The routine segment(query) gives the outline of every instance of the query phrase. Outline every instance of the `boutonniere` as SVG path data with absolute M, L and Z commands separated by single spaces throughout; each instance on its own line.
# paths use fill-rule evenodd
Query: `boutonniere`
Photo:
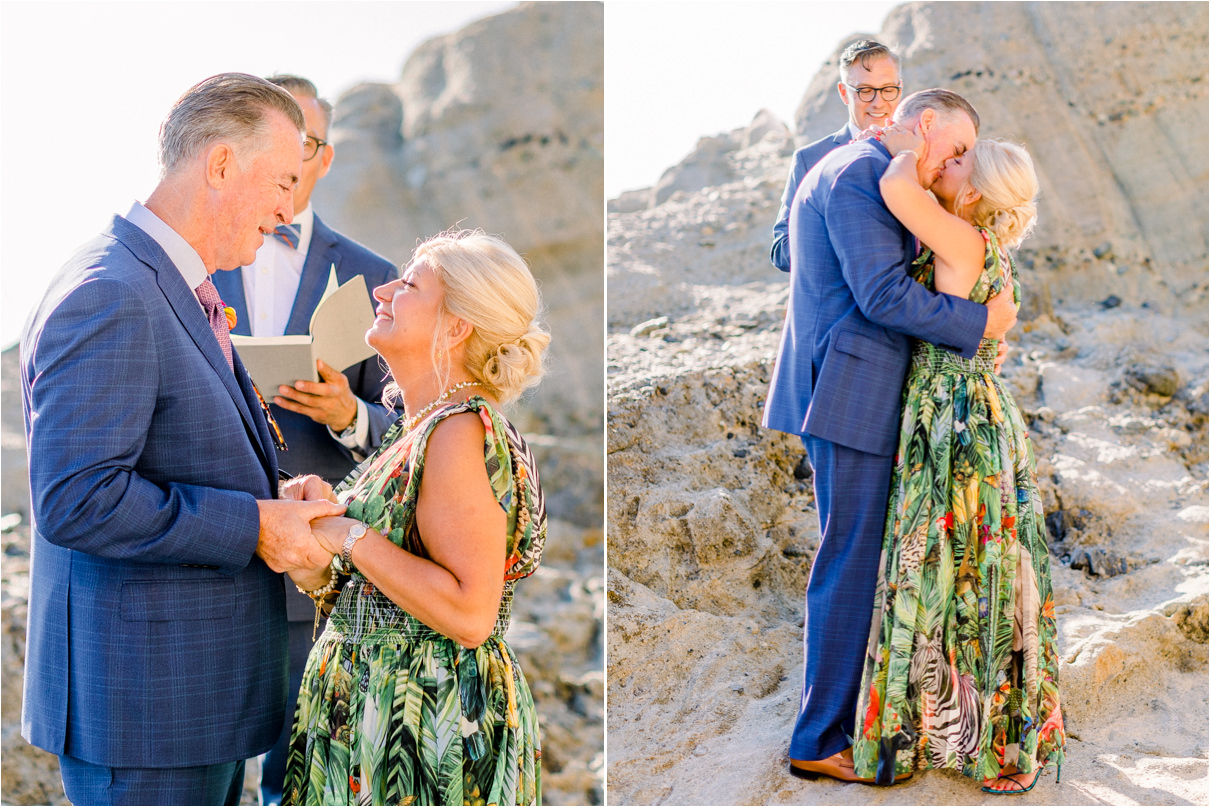
M 229 306 L 224 306 L 223 311 L 226 316 L 227 322 L 229 327 L 229 331 L 234 331 L 237 323 L 237 315 L 235 309 Z M 219 302 L 222 306 L 222 301 Z

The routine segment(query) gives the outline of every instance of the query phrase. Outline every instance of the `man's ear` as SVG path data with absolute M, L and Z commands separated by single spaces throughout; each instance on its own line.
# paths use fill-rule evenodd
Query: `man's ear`
M 848 106 L 850 101 L 845 84 L 842 82 L 838 82 L 837 88 L 840 97 L 843 103 Z
M 211 147 L 206 155 L 206 178 L 209 185 L 216 190 L 223 188 L 231 178 L 236 168 L 234 151 L 228 144 L 220 142 Z
M 332 145 L 328 144 L 323 147 L 322 154 L 320 155 L 321 163 L 321 169 L 317 177 L 323 178 L 328 173 L 334 157 L 334 149 Z
M 919 120 L 920 133 L 923 136 L 933 129 L 937 121 L 937 114 L 935 110 L 931 108 L 926 108 L 920 113 Z

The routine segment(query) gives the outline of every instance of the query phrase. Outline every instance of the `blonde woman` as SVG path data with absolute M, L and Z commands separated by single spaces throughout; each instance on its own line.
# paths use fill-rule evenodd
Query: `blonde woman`
M 333 491 L 315 477 L 297 479 L 287 489 L 297 498 L 328 498 L 348 506 L 344 516 L 315 520 L 312 531 L 333 558 L 331 567 L 293 572 L 296 583 L 325 610 L 336 600 L 326 628 L 310 654 L 299 697 L 284 786 L 287 804 L 539 804 L 540 796 L 538 727 L 532 697 L 513 653 L 502 638 L 508 626 L 513 583 L 536 569 L 547 530 L 543 498 L 532 456 L 518 433 L 499 410 L 539 380 L 549 336 L 537 320 L 541 302 L 535 282 L 523 260 L 506 243 L 477 230 L 440 234 L 419 246 L 401 278 L 376 289 L 377 316 L 365 339 L 387 362 L 407 414 L 387 432 L 382 446 Z
M 1048 762 L 1063 763 L 1064 732 L 1057 680 L 1057 639 L 1046 536 L 1032 450 L 1019 409 L 994 372 L 998 343 L 986 339 L 973 360 L 926 343 L 916 344 L 904 392 L 902 418 L 870 638 L 858 704 L 853 752 L 855 774 L 885 785 L 919 768 L 948 768 L 980 781 L 985 792 L 1008 794 L 1029 792 Z M 1038 183 L 1030 157 L 1023 148 L 1000 140 L 979 140 L 972 151 L 947 160 L 931 186 L 936 202 L 922 186 L 916 165 L 923 143 L 917 132 L 893 125 L 879 136 L 894 156 L 879 185 L 888 209 L 920 240 L 923 250 L 913 266 L 914 278 L 935 290 L 983 302 L 1011 284 L 1020 302 L 1017 276 L 1008 251 L 1021 243 L 1035 224 Z

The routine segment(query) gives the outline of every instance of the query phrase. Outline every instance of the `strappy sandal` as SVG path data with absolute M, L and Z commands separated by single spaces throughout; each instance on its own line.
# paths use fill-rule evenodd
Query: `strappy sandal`
M 987 793 L 1003 795 L 1014 795 L 1027 793 L 1033 789 L 1036 784 L 1043 770 L 1044 766 L 1041 765 L 1036 769 L 1034 777 L 1028 786 L 1023 787 L 1019 781 L 1012 781 L 1019 787 L 1007 789 L 995 789 L 985 785 L 981 787 L 981 791 Z M 1004 774 L 997 777 L 995 782 L 999 782 L 1002 780 L 1011 780 L 1021 772 L 1016 772 L 1011 774 Z M 1057 775 L 1056 782 L 1060 782 L 1061 765 L 1057 765 Z

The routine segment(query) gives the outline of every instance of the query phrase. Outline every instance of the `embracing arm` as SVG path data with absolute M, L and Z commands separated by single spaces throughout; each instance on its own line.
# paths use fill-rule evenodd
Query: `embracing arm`
M 352 559 L 358 570 L 392 601 L 430 627 L 469 649 L 479 646 L 492 634 L 504 585 L 506 515 L 493 494 L 484 461 L 484 427 L 475 413 L 464 413 L 445 418 L 430 435 L 417 507 L 417 527 L 431 559 L 425 559 L 401 549 L 373 529 L 354 544 Z M 327 518 L 312 523 L 317 535 L 330 551 L 339 553 L 352 520 L 345 518 Z
M 902 150 L 892 160 L 879 182 L 882 198 L 893 215 L 924 244 L 930 247 L 937 257 L 934 270 L 934 285 L 938 292 L 965 298 L 970 294 L 984 266 L 985 244 L 978 232 L 971 224 L 945 210 L 918 182 L 916 169 L 917 157 L 913 150 Z
M 886 328 L 955 350 L 965 357 L 974 355 L 984 334 L 987 318 L 986 307 L 955 296 L 933 293 L 911 278 L 906 271 L 907 256 L 901 227 L 882 202 L 878 188 L 884 165 L 872 157 L 856 159 L 844 169 L 847 175 L 836 179 L 825 210 L 825 220 L 831 242 L 841 264 L 842 272 L 860 310 L 866 318 Z

